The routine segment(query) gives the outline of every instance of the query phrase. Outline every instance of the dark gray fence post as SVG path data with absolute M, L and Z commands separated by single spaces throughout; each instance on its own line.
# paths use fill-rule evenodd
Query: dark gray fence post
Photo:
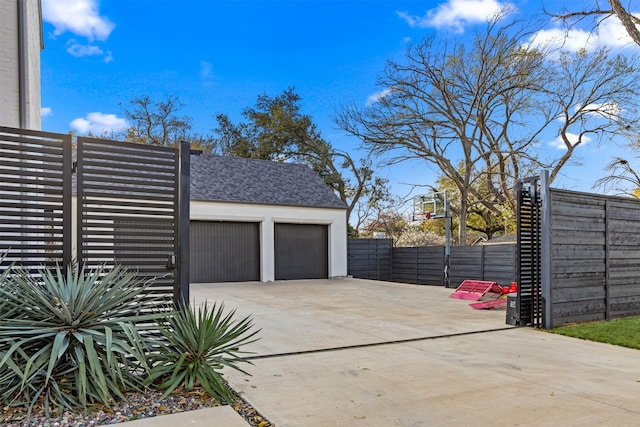
M 608 320 L 611 318 L 611 304 L 610 281 L 610 274 L 611 270 L 610 268 L 611 260 L 610 243 L 612 235 L 610 228 L 611 224 L 611 204 L 609 200 L 605 200 L 605 216 L 604 221 L 605 233 L 604 237 L 605 249 L 605 275 L 604 280 L 605 292 L 604 296 L 605 314 L 605 319 Z
M 174 296 L 176 303 L 183 303 L 188 305 L 190 296 L 189 290 L 190 280 L 189 271 L 190 273 L 190 143 L 182 140 L 180 148 L 179 190 L 178 227 L 179 240 L 178 241 L 178 257 L 179 261 L 178 270 L 178 278 Z
M 541 257 L 540 264 L 541 272 L 541 294 L 543 301 L 543 327 L 550 330 L 553 326 L 552 298 L 551 285 L 551 195 L 549 187 L 549 171 L 543 170 L 540 175 L 540 192 L 541 226 L 540 233 Z
M 72 146 L 71 135 L 62 135 L 63 161 L 63 190 L 62 194 L 63 200 L 63 232 L 62 236 L 63 242 L 63 256 L 62 265 L 65 271 L 72 265 L 73 259 L 73 250 L 72 252 L 73 241 L 72 228 L 73 230 L 72 213 L 73 209 L 72 176 L 74 172 L 72 156 Z

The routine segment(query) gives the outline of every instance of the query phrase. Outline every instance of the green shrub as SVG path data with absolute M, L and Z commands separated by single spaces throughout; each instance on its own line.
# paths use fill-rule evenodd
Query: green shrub
M 183 386 L 189 390 L 198 385 L 214 397 L 231 402 L 235 399 L 233 394 L 223 379 L 221 371 L 225 366 L 246 373 L 237 364 L 247 362 L 240 347 L 256 341 L 255 335 L 260 331 L 250 331 L 254 324 L 249 316 L 238 321 L 234 320 L 235 310 L 224 315 L 224 305 L 214 304 L 213 308 L 199 307 L 196 314 L 192 308 L 184 307 L 176 312 L 160 325 L 160 330 L 166 341 L 159 353 L 155 355 L 147 384 L 154 384 L 168 395 L 178 386 Z
M 144 294 L 146 285 L 136 280 L 133 274 L 118 266 L 112 269 L 100 268 L 87 272 L 78 268 L 69 268 L 65 273 L 59 269 L 43 269 L 36 275 L 15 268 L 3 275 L 0 287 L 0 402 L 14 406 L 25 405 L 30 412 L 36 403 L 43 404 L 48 413 L 51 407 L 73 408 L 91 403 L 109 404 L 115 397 L 124 398 L 123 391 L 141 388 L 144 375 L 148 370 L 145 343 L 139 332 L 144 326 L 153 327 L 159 315 L 154 301 Z

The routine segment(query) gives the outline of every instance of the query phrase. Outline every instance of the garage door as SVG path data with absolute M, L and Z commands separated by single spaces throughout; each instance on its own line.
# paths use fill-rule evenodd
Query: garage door
M 260 281 L 260 252 L 259 223 L 235 222 L 191 221 L 190 240 L 190 282 L 195 283 L 209 283 L 243 281 Z
M 324 225 L 296 224 L 288 224 L 280 223 L 275 225 L 274 233 L 275 243 L 275 280 L 282 280 L 328 278 L 328 226 Z

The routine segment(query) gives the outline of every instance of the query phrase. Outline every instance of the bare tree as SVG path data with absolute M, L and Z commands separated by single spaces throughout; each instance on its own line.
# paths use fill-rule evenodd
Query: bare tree
M 321 138 L 317 139 L 308 140 L 298 146 L 296 151 L 290 154 L 296 158 L 308 164 L 325 182 L 328 186 L 334 190 L 347 207 L 347 215 L 353 227 L 356 231 L 377 212 L 381 211 L 392 200 L 387 179 L 376 175 L 369 155 L 356 161 L 347 151 L 337 149 Z
M 640 92 L 640 84 L 637 77 L 639 69 L 638 58 L 634 56 L 611 55 L 609 49 L 601 48 L 592 53 L 581 51 L 574 54 L 561 53 L 559 59 L 553 62 L 547 70 L 548 74 L 553 77 L 548 86 L 547 99 L 556 123 L 560 123 L 558 131 L 558 142 L 565 152 L 545 165 L 550 169 L 550 181 L 554 180 L 560 171 L 574 156 L 576 148 L 589 141 L 600 142 L 610 141 L 617 136 L 638 129 L 638 96 Z
M 608 175 L 600 179 L 595 184 L 602 187 L 607 190 L 613 190 L 620 194 L 630 195 L 637 198 L 640 197 L 640 173 L 636 171 L 629 161 L 620 157 L 615 157 L 607 166 Z
M 445 237 L 438 234 L 430 230 L 426 230 L 419 225 L 410 225 L 399 234 L 394 242 L 394 247 L 411 247 L 434 246 L 444 246 L 446 241 Z
M 637 116 L 635 99 L 640 91 L 635 74 L 638 68 L 636 58 L 612 57 L 605 48 L 593 54 L 550 51 L 546 47 L 530 45 L 533 33 L 511 21 L 503 25 L 500 16 L 488 23 L 484 32 L 477 32 L 471 45 L 427 39 L 409 48 L 404 62 L 389 62 L 379 80 L 381 90 L 378 101 L 364 108 L 350 107 L 339 112 L 336 121 L 341 128 L 360 138 L 373 153 L 389 155 L 391 163 L 419 158 L 436 167 L 442 177 L 452 182 L 460 196 L 458 242 L 466 243 L 467 217 L 472 206 L 500 217 L 504 215 L 500 205 L 514 210 L 516 205 L 514 190 L 516 181 L 531 170 L 540 167 L 551 168 L 552 181 L 575 154 L 576 148 L 589 140 L 606 139 L 622 126 L 630 126 Z M 564 149 L 558 157 L 542 158 L 538 148 L 554 131 Z
M 215 151 L 215 139 L 211 136 L 196 133 L 192 131 L 192 118 L 179 114 L 184 106 L 180 101 L 178 96 L 169 96 L 163 101 L 152 100 L 147 94 L 133 99 L 126 106 L 122 106 L 125 116 L 130 126 L 122 131 L 120 137 L 131 142 L 153 145 L 168 146 L 179 146 L 181 141 L 190 141 L 192 149 L 198 149 L 208 152 Z
M 593 32 L 598 33 L 601 24 L 608 19 L 618 19 L 635 44 L 640 46 L 640 19 L 630 11 L 631 1 L 628 7 L 623 6 L 620 0 L 607 0 L 608 7 L 601 7 L 600 3 L 596 1 L 594 7 L 589 9 L 573 11 L 566 10 L 559 13 L 551 13 L 547 11 L 549 15 L 561 20 L 566 24 L 568 29 L 587 19 L 591 19 L 590 25 Z M 640 186 L 640 181 L 638 174 L 629 160 L 616 156 L 607 166 L 606 171 L 608 175 L 597 181 L 596 186 L 609 190 L 613 190 L 623 194 L 630 194 L 637 197 Z M 637 142 L 638 135 L 637 128 L 629 126 L 620 133 L 624 136 L 630 139 L 629 149 L 636 151 L 640 148 Z
M 391 163 L 399 162 L 411 158 L 420 158 L 433 165 L 454 184 L 460 195 L 459 223 L 466 224 L 470 196 L 476 193 L 473 184 L 486 164 L 500 163 L 502 169 L 497 186 L 512 187 L 507 180 L 517 178 L 525 147 L 530 143 L 532 137 L 512 139 L 508 127 L 518 123 L 513 117 L 535 107 L 524 94 L 544 85 L 541 69 L 544 57 L 522 48 L 520 39 L 508 35 L 515 29 L 511 26 L 499 27 L 497 18 L 488 25 L 486 33 L 477 33 L 471 47 L 461 43 L 447 44 L 433 38 L 425 40 L 410 48 L 404 63 L 389 62 L 378 82 L 382 90 L 378 101 L 363 109 L 352 107 L 344 109 L 338 115 L 336 121 L 341 128 L 358 137 L 375 153 L 392 153 Z M 459 227 L 459 242 L 466 242 L 466 227 Z M 499 215 L 499 210 L 487 202 L 486 208 Z
M 603 8 L 598 1 L 595 2 L 594 7 L 586 10 L 571 11 L 567 10 L 559 13 L 555 13 L 547 12 L 550 16 L 563 21 L 570 27 L 588 18 L 593 18 L 592 28 L 596 33 L 604 20 L 614 17 L 618 18 L 628 34 L 637 45 L 640 45 L 640 31 L 637 26 L 640 26 L 640 18 L 634 15 L 626 8 L 622 4 L 620 0 L 606 0 L 611 8 Z
M 379 214 L 379 216 L 370 220 L 363 228 L 363 236 L 368 237 L 373 237 L 375 232 L 382 232 L 388 238 L 393 239 L 395 246 L 398 241 L 398 239 L 410 226 L 406 219 L 401 214 L 389 212 Z

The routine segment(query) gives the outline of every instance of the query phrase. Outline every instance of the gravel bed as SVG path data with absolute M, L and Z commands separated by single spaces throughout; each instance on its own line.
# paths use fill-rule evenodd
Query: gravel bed
M 195 388 L 190 391 L 179 389 L 163 399 L 160 392 L 152 391 L 141 393 L 126 393 L 127 401 L 119 402 L 110 407 L 98 406 L 91 407 L 82 412 L 65 411 L 61 413 L 56 413 L 47 418 L 44 413 L 44 408 L 34 408 L 31 418 L 27 420 L 26 413 L 23 408 L 0 407 L 0 427 L 88 427 L 114 424 L 162 415 L 177 413 L 209 407 L 220 406 L 227 403 L 222 403 L 210 396 L 203 390 Z M 237 398 L 231 405 L 247 422 L 251 427 L 275 427 L 249 404 L 236 394 Z

